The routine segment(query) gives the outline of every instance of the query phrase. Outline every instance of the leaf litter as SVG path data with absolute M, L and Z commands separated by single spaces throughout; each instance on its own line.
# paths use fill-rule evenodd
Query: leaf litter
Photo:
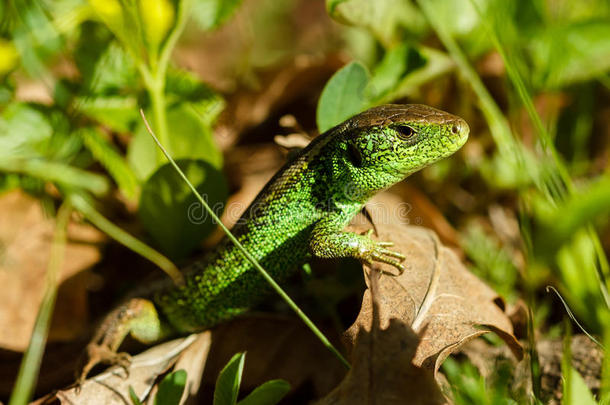
M 393 224 L 383 225 L 377 224 L 380 240 L 392 240 L 395 244 L 394 249 L 406 255 L 406 271 L 397 276 L 386 275 L 395 272 L 390 266 L 383 264 L 372 266 L 387 274 L 379 280 L 380 327 L 386 328 L 391 319 L 397 319 L 410 326 L 420 339 L 413 361 L 417 365 L 436 372 L 446 357 L 470 340 L 489 332 L 494 332 L 503 339 L 518 359 L 522 358 L 523 350 L 513 333 L 511 321 L 505 312 L 503 301 L 492 289 L 470 273 L 451 250 L 441 245 L 436 234 L 423 228 Z M 369 288 L 364 295 L 360 312 L 355 322 L 346 332 L 344 338 L 347 347 L 352 347 L 360 329 L 369 330 L 372 311 Z
M 361 403 L 401 404 L 408 400 L 410 404 L 438 404 L 447 403 L 434 379 L 444 359 L 469 341 L 485 333 L 494 332 L 503 339 L 517 359 L 522 359 L 523 350 L 513 333 L 511 321 L 503 309 L 503 303 L 494 291 L 466 270 L 453 251 L 441 245 L 435 233 L 420 227 L 402 225 L 395 220 L 376 224 L 380 240 L 392 240 L 395 244 L 394 249 L 406 255 L 406 269 L 401 275 L 392 275 L 396 270 L 385 264 L 375 264 L 364 272 L 369 288 L 365 291 L 360 312 L 355 322 L 344 334 L 344 343 L 351 353 L 353 367 L 339 386 L 317 404 L 321 405 Z M 361 224 L 356 230 L 364 231 L 366 227 Z

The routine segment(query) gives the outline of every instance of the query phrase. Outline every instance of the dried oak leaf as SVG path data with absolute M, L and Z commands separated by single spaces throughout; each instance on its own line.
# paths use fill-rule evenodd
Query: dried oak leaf
M 372 300 L 370 296 L 379 297 L 379 288 L 378 273 L 373 273 L 370 285 L 370 291 L 375 291 L 367 296 L 369 305 L 372 309 L 372 316 L 369 320 L 368 332 L 365 327 L 360 327 L 355 338 L 355 344 L 352 354 L 352 367 L 342 382 L 328 395 L 317 403 L 317 405 L 372 404 L 396 405 L 408 403 L 412 405 L 441 405 L 447 402 L 435 380 L 433 372 L 413 364 L 413 359 L 420 339 L 409 326 L 399 319 L 380 316 L 380 312 L 387 312 L 387 308 L 381 306 L 377 298 Z M 380 324 L 382 318 L 386 320 L 387 326 L 383 329 Z
M 517 359 L 522 359 L 523 349 L 513 334 L 511 322 L 503 310 L 503 301 L 493 290 L 468 271 L 451 250 L 441 245 L 436 234 L 423 228 L 397 224 L 377 225 L 380 240 L 392 241 L 396 244 L 392 249 L 406 255 L 404 274 L 394 276 L 396 269 L 384 264 L 374 266 L 385 274 L 379 281 L 380 328 L 387 328 L 392 318 L 404 321 L 419 337 L 420 341 L 415 351 L 413 363 L 436 372 L 446 357 L 469 341 L 485 333 L 494 332 L 506 342 Z M 350 350 L 361 329 L 370 330 L 372 312 L 370 289 L 365 291 L 360 312 L 354 324 L 345 332 L 344 342 Z
M 140 400 L 150 400 L 154 396 L 160 376 L 173 367 L 187 371 L 187 387 L 181 403 L 197 391 L 203 367 L 205 363 L 211 342 L 211 334 L 209 331 L 194 335 L 169 341 L 153 347 L 133 357 L 128 376 L 121 367 L 115 366 L 96 376 L 86 380 L 78 390 L 74 387 L 61 390 L 40 399 L 35 403 L 43 404 L 52 403 L 56 400 L 61 404 L 126 404 L 131 403 L 129 396 L 129 388 L 132 388 Z
M 159 344 L 133 357 L 128 377 L 120 367 L 112 367 L 100 374 L 86 379 L 78 394 L 73 386 L 37 400 L 37 404 L 53 403 L 56 398 L 62 403 L 92 404 L 96 403 L 113 404 L 129 403 L 128 387 L 132 386 L 140 399 L 154 397 L 160 377 L 170 369 L 187 371 L 187 392 L 183 397 L 184 403 L 211 403 L 215 382 L 221 370 L 236 352 L 248 352 L 241 388 L 245 392 L 249 392 L 266 381 L 279 378 L 288 381 L 293 389 L 311 393 L 311 397 L 319 397 L 328 393 L 340 382 L 346 370 L 299 320 L 290 317 L 253 314 L 238 318 L 201 333 Z

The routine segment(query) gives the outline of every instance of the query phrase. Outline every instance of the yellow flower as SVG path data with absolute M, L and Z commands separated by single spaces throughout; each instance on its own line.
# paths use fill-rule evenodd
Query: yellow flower
M 0 38 L 0 75 L 7 73 L 15 66 L 18 60 L 19 56 L 17 51 L 14 45 L 9 41 Z
M 174 21 L 174 8 L 169 0 L 140 0 L 139 3 L 140 13 L 147 42 L 150 47 L 157 47 L 162 41 L 171 27 Z

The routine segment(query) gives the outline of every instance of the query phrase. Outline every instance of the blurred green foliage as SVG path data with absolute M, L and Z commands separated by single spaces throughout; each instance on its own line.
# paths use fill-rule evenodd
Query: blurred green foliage
M 203 208 L 198 202 L 188 186 L 169 163 L 162 166 L 153 173 L 143 187 L 139 208 L 139 216 L 143 225 L 153 237 L 163 252 L 173 259 L 184 259 L 197 247 L 201 240 L 213 230 L 216 224 L 208 220 Z M 204 160 L 183 159 L 176 162 L 200 193 L 206 195 L 208 205 L 218 213 L 224 208 L 228 195 L 228 188 L 222 173 Z M 213 193 L 207 192 L 214 189 Z
M 22 187 L 33 179 L 54 184 L 64 197 L 72 194 L 104 196 L 111 190 L 110 178 L 125 198 L 140 204 L 151 202 L 139 201 L 141 190 L 149 187 L 150 175 L 165 163 L 141 120 L 138 109 L 143 108 L 164 145 L 177 158 L 195 159 L 211 171 L 209 178 L 215 177 L 222 166 L 222 155 L 212 137 L 212 126 L 225 105 L 222 97 L 190 73 L 170 66 L 169 57 L 190 15 L 204 29 L 216 28 L 229 18 L 240 3 L 204 0 L 125 2 L 117 0 L 70 0 L 41 2 L 25 0 L 8 3 L 3 10 L 4 16 L 1 34 L 0 53 L 4 106 L 0 112 L 1 178 L 0 185 L 5 189 Z M 161 231 L 173 235 L 188 235 L 193 238 L 187 245 L 189 249 L 177 255 L 166 243 L 160 243 L 163 252 L 180 258 L 191 252 L 214 227 L 209 223 L 196 233 L 188 230 L 191 226 L 184 213 L 184 221 L 149 221 L 144 225 L 158 242 Z M 48 105 L 18 102 L 15 93 L 15 79 L 22 72 L 47 85 L 53 98 Z M 56 80 L 51 69 L 63 57 L 73 61 L 79 74 Z M 226 186 L 204 190 L 213 201 L 226 200 Z M 133 134 L 133 140 L 125 145 L 116 138 L 116 134 Z M 97 169 L 97 163 L 103 167 L 103 172 Z M 222 179 L 214 184 L 224 184 Z
M 195 250 L 216 225 L 209 218 L 195 225 L 184 209 L 192 200 L 175 173 L 162 165 L 166 162 L 146 132 L 137 109 L 142 108 L 151 119 L 153 128 L 167 149 L 177 158 L 187 158 L 188 171 L 210 200 L 222 204 L 215 207 L 222 209 L 227 197 L 226 182 L 220 171 L 223 156 L 212 138 L 212 127 L 224 105 L 222 97 L 190 73 L 171 66 L 170 57 L 189 19 L 193 18 L 206 30 L 217 28 L 231 16 L 241 1 L 203 0 L 150 0 L 142 1 L 104 0 L 60 0 L 56 1 L 14 0 L 1 4 L 0 45 L 0 191 L 20 188 L 41 198 L 45 206 L 53 208 L 61 199 L 111 237 L 156 264 L 177 281 L 180 276 L 174 264 L 161 254 L 126 232 L 96 209 L 117 192 L 131 204 L 138 206 L 143 225 L 163 253 L 175 259 L 182 259 Z M 11 404 L 27 403 L 33 389 L 45 340 L 33 339 L 30 349 L 39 358 L 29 362 L 11 397 Z M 45 94 L 39 102 L 23 102 L 16 91 L 25 79 L 37 82 Z M 56 70 L 62 63 L 70 65 L 74 72 L 58 75 Z M 40 308 L 41 313 L 53 313 L 53 301 Z M 57 287 L 54 283 L 47 286 L 53 292 Z M 49 329 L 47 321 L 40 330 Z
M 471 363 L 467 361 L 461 363 L 451 358 L 447 358 L 442 366 L 442 370 L 451 385 L 453 402 L 459 405 L 469 405 L 473 404 L 486 405 L 514 405 L 525 402 L 518 402 L 511 398 L 511 383 L 512 373 L 510 364 L 506 361 L 498 364 L 492 379 L 488 381 L 482 377 L 476 367 Z
M 539 294 L 547 284 L 555 284 L 585 328 L 610 340 L 607 245 L 610 199 L 610 171 L 608 167 L 607 114 L 610 83 L 610 3 L 606 0 L 375 0 L 325 0 L 329 16 L 339 23 L 344 49 L 356 59 L 335 73 L 323 89 L 315 116 L 321 132 L 366 108 L 386 102 L 433 100 L 472 123 L 472 138 L 458 157 L 447 162 L 430 177 L 438 190 L 448 190 L 452 218 L 459 224 L 463 248 L 475 271 L 510 301 L 523 296 L 534 311 L 536 326 L 544 327 L 544 316 L 553 299 Z M 203 31 L 219 28 L 239 8 L 240 0 L 54 0 L 14 0 L 0 4 L 0 191 L 20 188 L 48 202 L 73 197 L 90 205 L 75 204 L 93 223 L 135 250 L 143 253 L 94 209 L 116 192 L 138 208 L 142 224 L 162 252 L 174 258 L 185 258 L 213 228 L 213 223 L 194 229 L 183 211 L 186 202 L 137 112 L 142 108 L 159 138 L 173 156 L 191 164 L 209 201 L 226 201 L 227 188 L 221 173 L 224 158 L 213 138 L 214 123 L 225 105 L 223 97 L 193 75 L 171 64 L 171 54 L 190 19 Z M 235 72 L 256 84 L 255 73 L 243 70 L 267 67 L 290 56 L 291 37 L 286 21 L 296 1 L 261 0 L 245 30 L 250 32 L 251 49 L 237 56 Z M 489 201 L 502 201 L 518 218 L 520 235 L 514 245 L 494 234 L 495 228 L 482 226 Z M 448 378 L 464 387 L 472 385 L 472 391 L 460 394 L 466 401 L 499 392 L 500 403 L 510 403 L 510 394 L 497 385 L 486 386 L 468 370 L 460 372 L 473 381 L 459 380 L 459 370 Z M 23 79 L 44 84 L 49 100 L 27 103 L 15 93 Z M 56 80 L 57 66 L 68 60 L 76 72 Z M 475 202 L 459 204 L 454 191 L 459 188 Z M 523 260 L 514 260 L 515 250 Z

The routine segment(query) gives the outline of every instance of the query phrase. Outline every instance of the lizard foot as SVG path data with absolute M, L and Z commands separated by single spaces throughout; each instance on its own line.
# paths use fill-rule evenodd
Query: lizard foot
M 363 234 L 363 246 L 359 253 L 358 258 L 366 264 L 371 265 L 375 262 L 379 262 L 388 264 L 396 268 L 400 272 L 396 275 L 399 276 L 404 272 L 405 267 L 400 263 L 407 258 L 400 253 L 387 248 L 394 246 L 394 242 L 381 241 L 377 241 L 370 238 L 373 231 L 372 229 Z
M 99 327 L 94 337 L 87 347 L 77 372 L 77 387 L 82 385 L 90 371 L 99 364 L 117 365 L 124 369 L 128 377 L 131 360 L 130 354 L 118 352 L 118 349 L 125 337 L 129 334 L 137 340 L 143 343 L 151 343 L 162 339 L 168 331 L 162 323 L 152 302 L 141 298 L 133 298 L 120 306 L 107 316 Z
M 129 375 L 129 368 L 131 364 L 131 356 L 125 352 L 116 352 L 107 346 L 106 345 L 94 343 L 87 344 L 86 353 L 87 362 L 77 371 L 77 386 L 82 386 L 88 374 L 95 366 L 99 364 L 116 365 L 121 367 L 125 372 L 127 378 Z

